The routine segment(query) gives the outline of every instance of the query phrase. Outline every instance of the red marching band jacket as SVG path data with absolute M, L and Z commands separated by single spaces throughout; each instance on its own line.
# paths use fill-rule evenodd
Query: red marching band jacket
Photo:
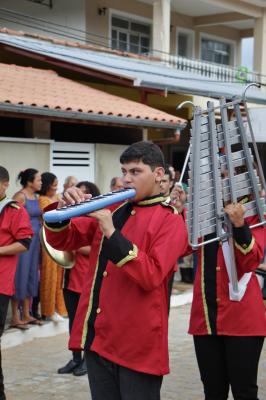
M 157 196 L 135 204 L 127 202 L 113 208 L 113 220 L 116 231 L 109 239 L 104 238 L 95 219 L 84 217 L 75 218 L 65 226 L 46 226 L 47 239 L 52 246 L 61 250 L 74 249 L 91 244 L 90 262 L 71 334 L 69 347 L 73 350 L 83 348 L 89 348 L 108 360 L 136 371 L 157 375 L 163 375 L 169 373 L 168 341 L 167 283 L 178 258 L 187 250 L 187 233 L 183 218 L 174 212 L 171 206 L 162 203 L 163 198 Z
M 28 213 L 27 212 L 24 207 L 21 207 L 14 202 L 5 206 L 0 215 L 0 246 L 7 246 L 20 241 L 31 238 L 34 233 L 32 229 Z M 2 256 L 0 258 L 0 293 L 9 296 L 13 295 L 15 291 L 15 281 L 14 283 L 17 261 L 18 263 L 18 254 L 14 255 Z
M 198 264 L 194 287 L 193 300 L 190 320 L 189 333 L 195 335 L 217 335 L 244 336 L 266 336 L 266 316 L 260 287 L 256 276 L 254 272 L 262 260 L 264 252 L 264 237 L 265 227 L 258 227 L 250 230 L 248 225 L 252 225 L 258 222 L 258 216 L 245 218 L 246 226 L 239 228 L 234 228 L 233 232 L 238 279 L 242 277 L 245 272 L 253 272 L 245 293 L 241 301 L 230 301 L 228 286 L 229 281 L 226 267 L 223 255 L 221 243 L 216 242 L 200 247 L 198 251 Z
M 77 293 L 81 293 L 84 283 L 85 277 L 87 270 L 89 267 L 89 257 L 88 255 L 84 255 L 78 252 L 76 252 L 75 257 L 75 262 L 74 266 L 70 269 L 66 269 L 64 275 L 64 289 L 67 289 Z

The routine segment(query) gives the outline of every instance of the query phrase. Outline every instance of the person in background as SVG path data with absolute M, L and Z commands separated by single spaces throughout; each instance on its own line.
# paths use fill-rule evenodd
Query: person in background
M 85 194 L 91 194 L 93 198 L 100 195 L 100 191 L 96 184 L 92 183 L 94 182 L 85 181 L 81 181 L 75 186 L 77 187 Z
M 179 270 L 181 278 L 181 282 L 188 284 L 192 284 L 194 280 L 194 272 L 196 269 L 197 257 L 196 259 L 196 254 L 190 254 L 182 258 L 179 262 Z M 178 212 L 182 212 L 183 208 L 183 204 L 187 201 L 187 186 L 182 183 L 176 182 L 174 185 L 170 195 L 171 199 L 171 204 L 175 206 Z M 179 199 L 179 188 L 182 187 L 182 194 L 183 192 L 182 203 Z
M 111 179 L 110 186 L 111 191 L 119 190 L 124 188 L 124 184 L 122 178 L 120 177 L 114 177 Z
M 63 321 L 63 316 L 67 315 L 66 307 L 64 302 L 62 286 L 63 280 L 63 269 L 49 256 L 44 248 L 42 248 L 42 260 L 40 282 L 40 290 L 41 310 L 42 316 L 46 319 L 50 319 L 55 322 L 59 322 Z M 58 181 L 56 176 L 50 172 L 46 172 L 41 175 L 42 183 L 39 199 L 40 209 L 42 210 L 49 205 L 60 200 L 60 196 L 57 192 L 58 186 Z
M 27 324 L 33 324 L 42 325 L 42 322 L 30 315 L 30 303 L 32 298 L 38 297 L 39 289 L 39 277 L 40 255 L 40 244 L 39 233 L 41 226 L 41 211 L 39 207 L 39 201 L 36 193 L 41 189 L 41 174 L 35 169 L 29 168 L 20 172 L 18 176 L 22 189 L 16 193 L 12 198 L 25 208 L 29 215 L 31 224 L 34 234 L 28 251 L 22 253 L 19 257 L 15 278 L 15 294 L 11 302 L 12 304 L 12 314 L 11 327 L 22 329 L 28 329 Z M 22 318 L 18 314 L 19 304 L 22 304 Z
M 9 184 L 9 172 L 2 166 L 0 166 L 0 347 L 1 345 L 1 339 L 4 329 L 10 297 L 14 294 L 15 287 L 14 282 L 16 267 L 18 260 L 18 254 L 26 251 L 29 249 L 33 233 L 28 213 L 27 212 L 24 207 L 20 207 L 15 201 L 7 198 L 6 194 Z M 6 397 L 4 389 L 4 379 L 2 370 L 1 347 L 0 348 L 0 400 L 6 400 Z
M 174 181 L 170 166 L 166 165 L 165 172 L 165 173 L 160 182 L 160 188 L 161 192 L 165 198 L 165 201 L 169 203 L 171 201 L 170 196 L 170 194 L 174 184 Z M 171 296 L 173 287 L 175 273 L 178 269 L 178 265 L 176 261 L 173 273 L 169 276 L 168 291 L 168 311 L 170 311 Z
M 167 198 L 169 198 L 171 190 L 172 190 L 174 183 L 174 179 L 172 178 L 172 174 L 170 170 L 170 166 L 166 165 L 165 172 L 165 173 L 161 180 L 160 184 L 161 192 L 167 200 Z
M 63 192 L 67 190 L 69 188 L 73 186 L 76 186 L 77 182 L 78 184 L 78 179 L 74 176 L 67 176 L 65 179 L 63 187 Z
M 89 246 L 84 246 L 76 251 L 75 256 L 75 264 L 72 269 L 66 269 L 64 273 L 63 295 L 69 318 L 69 335 L 71 332 L 74 319 L 85 279 L 85 275 L 89 267 L 89 255 L 91 247 Z M 68 374 L 72 373 L 76 376 L 81 376 L 87 373 L 86 361 L 82 356 L 82 350 L 77 350 L 72 352 L 72 359 L 64 366 L 58 369 L 58 374 Z M 87 181 L 81 181 L 75 186 L 78 188 L 85 194 L 90 194 L 94 197 L 99 196 L 100 192 L 98 188 L 94 183 Z

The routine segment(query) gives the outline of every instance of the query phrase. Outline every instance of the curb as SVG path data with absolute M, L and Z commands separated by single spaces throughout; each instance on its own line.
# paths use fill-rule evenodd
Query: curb
M 177 307 L 182 306 L 186 304 L 190 304 L 192 303 L 193 293 L 193 289 L 188 289 L 190 290 L 187 290 L 181 294 L 173 295 L 171 295 L 171 300 L 170 307 Z
M 14 328 L 6 330 L 5 331 L 1 339 L 1 349 L 5 349 L 23 344 L 24 343 L 29 342 L 37 338 L 51 337 L 57 335 L 68 332 L 68 321 L 67 317 L 64 321 L 55 323 L 51 321 L 52 322 L 45 323 L 41 326 L 30 326 L 29 330 L 22 331 Z

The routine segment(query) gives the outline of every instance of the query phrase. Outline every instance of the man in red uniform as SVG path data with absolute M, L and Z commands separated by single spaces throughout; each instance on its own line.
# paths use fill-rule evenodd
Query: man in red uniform
M 72 328 L 74 320 L 83 286 L 86 273 L 89 266 L 89 260 L 90 246 L 86 246 L 79 249 L 75 251 L 75 265 L 70 269 L 66 269 L 64 273 L 63 294 L 66 307 L 69 319 L 69 333 L 71 333 Z M 76 376 L 81 376 L 86 374 L 87 372 L 86 362 L 84 358 L 82 358 L 82 350 L 72 351 L 72 359 L 64 366 L 58 369 L 58 374 L 68 374 L 72 373 Z
M 225 210 L 233 225 L 234 246 L 238 280 L 242 278 L 245 273 L 252 273 L 243 298 L 239 301 L 232 301 L 229 297 L 229 279 L 221 243 L 216 241 L 200 247 L 198 251 L 198 264 L 195 281 L 190 321 L 189 333 L 193 335 L 196 354 L 202 382 L 204 386 L 205 400 L 227 400 L 230 386 L 235 400 L 258 400 L 257 372 L 259 360 L 266 332 L 266 317 L 260 288 L 254 272 L 262 260 L 264 252 L 264 227 L 258 227 L 250 230 L 249 226 L 256 224 L 258 220 L 257 216 L 245 218 L 245 205 L 238 203 L 226 205 Z M 214 234 L 204 236 L 204 241 L 214 238 Z M 183 196 L 181 188 L 178 193 Z
M 28 250 L 33 232 L 31 226 L 28 214 L 24 208 L 17 205 L 15 201 L 11 200 L 6 197 L 6 191 L 9 185 L 9 176 L 8 172 L 4 167 L 0 166 L 0 339 L 2 337 L 6 319 L 9 300 L 14 293 L 14 280 L 17 262 L 18 260 L 18 254 L 27 250 Z M 4 382 L 1 363 L 1 347 L 0 349 L 0 400 L 5 400 L 6 398 L 4 391 Z
M 46 226 L 47 241 L 55 248 L 73 250 L 79 247 L 91 244 L 90 265 L 81 296 L 70 339 L 70 348 L 75 349 L 85 348 L 90 387 L 93 400 L 159 400 L 162 375 L 169 373 L 168 344 L 168 329 L 167 290 L 168 280 L 176 261 L 184 252 L 187 246 L 187 235 L 183 218 L 177 214 L 171 206 L 163 203 L 164 197 L 160 195 L 160 182 L 164 174 L 164 162 L 163 155 L 158 146 L 148 142 L 138 142 L 126 149 L 120 157 L 124 186 L 136 189 L 136 195 L 134 199 L 107 209 L 100 210 L 89 214 L 94 218 L 80 217 L 68 222 Z M 70 203 L 80 202 L 84 197 L 77 189 L 71 188 L 65 194 L 65 199 Z

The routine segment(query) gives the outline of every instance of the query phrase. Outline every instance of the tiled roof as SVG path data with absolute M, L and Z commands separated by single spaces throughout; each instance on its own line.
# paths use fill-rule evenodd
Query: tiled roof
M 30 34 L 2 29 L 0 32 L 0 48 L 34 59 L 41 60 L 49 65 L 56 65 L 71 71 L 77 71 L 86 75 L 107 81 L 124 85 L 141 88 L 147 91 L 152 90 L 167 93 L 167 92 L 190 95 L 194 95 L 217 98 L 224 97 L 229 100 L 238 97 L 242 97 L 247 85 L 245 82 L 232 82 L 221 81 L 211 77 L 200 75 L 196 73 L 166 66 L 159 62 L 152 61 L 147 57 L 135 56 L 129 53 L 113 51 L 109 49 L 79 43 L 44 37 L 36 34 Z M 266 91 L 262 88 L 251 88 L 246 94 L 246 101 L 259 104 L 266 104 Z
M 31 109 L 46 110 L 46 115 L 48 110 L 58 113 L 59 118 L 64 111 L 64 118 L 70 116 L 75 119 L 75 115 L 84 114 L 83 119 L 91 120 L 92 116 L 98 116 L 98 123 L 102 117 L 103 123 L 114 123 L 118 124 L 121 119 L 121 124 L 125 123 L 133 126 L 144 124 L 149 122 L 150 126 L 159 127 L 175 128 L 184 125 L 186 121 L 182 119 L 142 104 L 113 95 L 104 92 L 62 77 L 52 70 L 44 70 L 28 67 L 23 67 L 15 65 L 0 64 L 0 110 L 9 105 L 21 107 L 27 107 Z

